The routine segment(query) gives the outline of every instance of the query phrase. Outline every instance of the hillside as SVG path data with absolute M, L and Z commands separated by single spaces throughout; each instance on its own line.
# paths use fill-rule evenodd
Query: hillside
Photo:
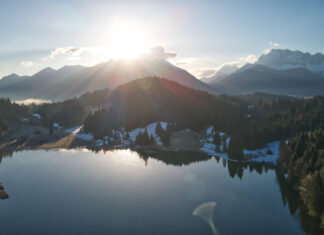
M 177 124 L 182 127 L 200 128 L 205 125 L 213 123 L 219 123 L 219 129 L 225 129 L 231 126 L 235 121 L 240 119 L 241 115 L 236 103 L 210 94 L 183 86 L 177 83 L 163 78 L 149 77 L 130 82 L 119 87 L 110 92 L 103 110 L 98 111 L 87 119 L 85 123 L 85 130 L 88 132 L 100 132 L 102 135 L 112 129 L 123 127 L 130 129 L 148 124 L 157 121 L 165 121 Z

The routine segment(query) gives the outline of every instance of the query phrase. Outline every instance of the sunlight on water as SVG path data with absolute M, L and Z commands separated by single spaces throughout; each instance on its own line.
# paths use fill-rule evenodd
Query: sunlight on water
M 208 224 L 209 224 L 210 227 L 212 231 L 213 235 L 219 235 L 219 233 L 216 227 L 215 226 L 213 219 L 214 210 L 216 206 L 216 202 L 206 202 L 197 207 L 193 212 L 193 215 L 198 217 L 200 218 Z
M 203 158 L 202 156 L 185 153 L 165 153 L 147 154 L 135 152 L 128 149 L 96 152 L 85 149 L 59 149 L 55 151 L 24 151 L 3 155 L 0 164 L 0 181 L 9 198 L 0 201 L 0 234 L 144 234 L 184 234 L 188 235 L 203 234 L 275 234 L 303 234 L 296 220 L 283 205 L 281 192 L 275 180 L 276 176 L 272 168 L 264 168 L 262 164 L 242 165 L 215 158 Z

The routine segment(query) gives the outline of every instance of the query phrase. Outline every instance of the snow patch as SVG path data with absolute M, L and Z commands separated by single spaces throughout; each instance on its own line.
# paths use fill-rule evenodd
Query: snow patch
M 213 131 L 214 128 L 212 126 L 210 127 L 206 130 L 206 134 L 209 135 L 210 135 L 214 132 Z
M 100 139 L 97 139 L 94 144 L 96 147 L 101 147 L 105 144 L 104 140 Z
M 62 129 L 64 127 L 62 127 L 56 122 L 54 122 L 53 125 L 53 127 L 58 129 Z
M 204 145 L 199 149 L 203 152 L 209 155 L 214 156 L 218 156 L 227 160 L 230 160 L 227 154 L 228 153 L 223 152 L 224 150 L 225 144 L 227 149 L 228 148 L 228 144 L 230 139 L 230 137 L 227 137 L 225 140 L 226 133 L 222 132 L 217 132 L 212 126 L 208 128 L 207 128 L 206 132 L 207 138 L 203 139 L 200 142 Z M 217 133 L 222 138 L 221 143 L 219 147 L 218 151 L 216 151 L 216 144 L 214 144 L 214 134 L 216 134 Z
M 217 132 L 212 128 L 214 127 L 210 127 L 206 130 L 207 138 L 203 139 L 200 142 L 204 145 L 199 149 L 205 153 L 212 156 L 217 156 L 227 160 L 237 161 L 229 158 L 227 153 L 223 151 L 225 146 L 227 150 L 228 148 L 231 137 L 227 137 L 226 133 L 222 132 Z M 252 162 L 260 162 L 276 164 L 279 156 L 280 141 L 278 141 L 267 144 L 266 147 L 254 150 L 250 150 L 244 149 L 243 152 L 244 155 L 254 155 L 257 157 L 247 161 Z M 212 134 L 217 133 L 222 137 L 221 144 L 217 150 L 216 145 L 213 141 L 214 139 Z
M 75 135 L 77 136 L 75 137 L 82 139 L 86 141 L 92 141 L 94 139 L 92 134 L 88 133 L 79 133 Z
M 74 127 L 71 127 L 73 128 L 67 129 L 64 131 L 67 132 L 65 133 L 76 134 L 80 132 L 83 126 L 78 126 Z
M 216 152 L 216 146 L 215 144 L 206 142 L 207 143 L 204 143 L 202 147 L 199 149 L 203 152 L 211 156 L 217 156 L 227 160 L 232 160 L 228 157 L 227 153 L 221 152 Z
M 244 149 L 243 152 L 245 155 L 248 154 L 255 155 L 259 157 L 251 159 L 248 161 L 253 162 L 260 162 L 276 164 L 279 156 L 280 146 L 280 141 L 275 141 L 277 142 L 272 142 L 266 145 L 266 147 L 260 149 L 252 150 L 248 150 Z M 272 152 L 271 154 L 267 152 Z
M 33 114 L 32 115 L 32 116 L 40 120 L 42 119 L 41 115 L 36 113 L 35 113 Z
M 162 145 L 162 142 L 160 138 L 156 133 L 155 131 L 157 126 L 158 122 L 155 122 L 148 125 L 144 128 L 137 128 L 133 130 L 128 133 L 131 141 L 135 142 L 137 136 L 141 133 L 144 133 L 146 129 L 148 134 L 148 135 L 153 137 L 154 138 L 157 145 Z M 165 130 L 167 126 L 167 122 L 160 122 L 162 129 Z
M 94 139 L 92 134 L 88 133 L 81 133 L 81 131 L 83 127 L 84 126 L 75 126 L 77 127 L 73 127 L 69 129 L 66 129 L 65 132 L 68 133 L 75 135 L 77 138 L 82 139 L 86 141 L 92 141 Z

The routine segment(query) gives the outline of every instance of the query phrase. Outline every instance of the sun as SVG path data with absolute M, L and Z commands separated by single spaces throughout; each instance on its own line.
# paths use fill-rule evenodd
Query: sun
M 145 52 L 148 47 L 147 36 L 146 31 L 145 33 L 144 28 L 137 24 L 136 23 L 124 20 L 115 20 L 110 24 L 108 33 L 109 43 L 107 53 L 110 58 L 117 59 L 128 59 L 133 58 Z

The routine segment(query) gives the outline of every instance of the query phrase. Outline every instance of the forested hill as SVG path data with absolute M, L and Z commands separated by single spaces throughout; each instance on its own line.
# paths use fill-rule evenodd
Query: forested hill
M 286 174 L 288 183 L 291 188 L 299 194 L 307 213 L 315 219 L 312 223 L 316 223 L 316 227 L 321 227 L 324 233 L 324 153 L 324 126 L 321 127 L 311 132 L 305 132 L 297 135 L 287 143 L 283 142 L 281 145 L 280 156 L 278 162 L 279 171 Z
M 175 123 L 180 127 L 186 127 L 196 129 L 209 124 L 216 123 L 220 124 L 218 128 L 224 130 L 230 127 L 233 128 L 233 123 L 238 123 L 243 115 L 240 111 L 238 103 L 230 99 L 226 99 L 219 96 L 214 96 L 207 93 L 189 88 L 172 81 L 166 79 L 154 77 L 148 77 L 130 82 L 111 91 L 103 108 L 87 118 L 84 130 L 92 133 L 101 132 L 103 136 L 108 130 L 123 127 L 130 129 L 146 125 L 155 121 L 165 121 Z

